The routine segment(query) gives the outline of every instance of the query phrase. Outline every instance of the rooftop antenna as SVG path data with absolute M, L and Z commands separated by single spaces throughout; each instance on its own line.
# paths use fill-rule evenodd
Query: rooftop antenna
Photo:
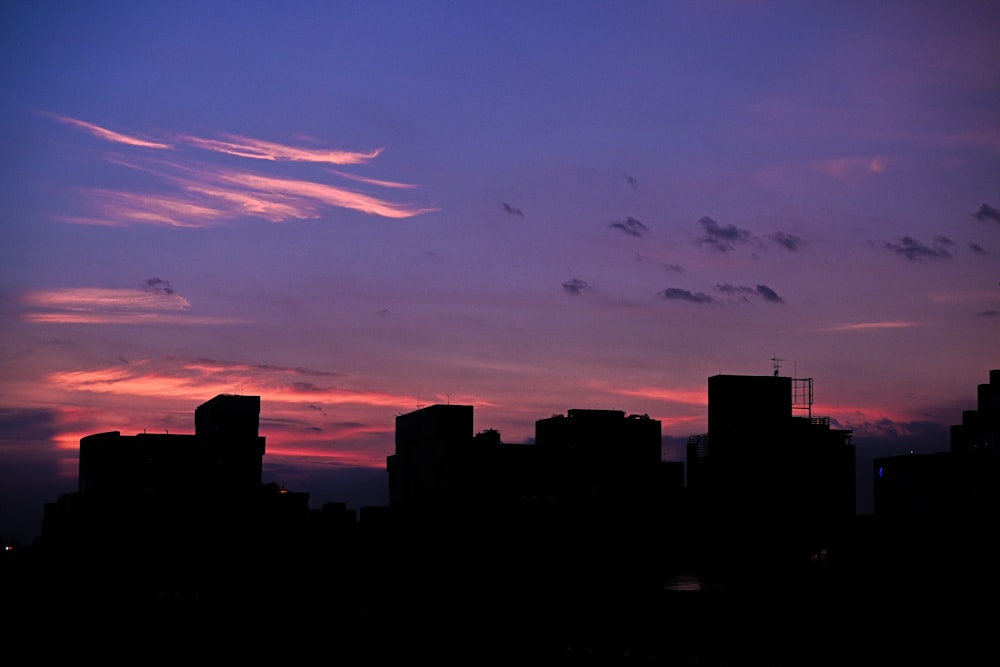
M 776 353 L 771 359 L 773 363 L 773 376 L 779 376 L 780 370 L 780 362 L 785 360 L 776 357 Z

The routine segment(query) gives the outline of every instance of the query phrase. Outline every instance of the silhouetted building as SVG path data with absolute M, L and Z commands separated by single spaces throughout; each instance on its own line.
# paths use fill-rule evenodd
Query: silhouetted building
M 991 518 L 1000 515 L 1000 370 L 990 370 L 990 383 L 978 385 L 976 409 L 962 411 L 962 423 L 950 428 L 950 450 L 929 454 L 910 454 L 875 459 L 873 463 L 875 514 L 950 522 Z
M 240 615 L 260 612 L 253 596 L 269 589 L 259 575 L 267 568 L 292 568 L 307 545 L 309 493 L 296 493 L 260 479 L 266 439 L 258 434 L 260 397 L 219 395 L 196 408 L 195 435 L 148 433 L 126 436 L 116 431 L 81 438 L 78 491 L 46 504 L 39 544 L 51 576 L 52 631 L 59 640 L 50 644 L 52 662 L 171 663 L 211 650 L 223 635 L 224 624 L 212 615 L 223 608 L 237 628 L 248 621 Z M 183 641 L 168 640 L 152 654 L 158 636 L 184 636 Z M 216 608 L 220 600 L 238 600 L 241 604 Z
M 182 494 L 203 496 L 218 493 L 257 493 L 261 483 L 262 459 L 265 452 L 265 438 L 258 435 L 260 396 L 220 395 L 197 407 L 195 414 L 195 435 L 148 433 L 126 436 L 116 431 L 87 436 L 80 440 L 79 491 L 99 494 L 114 493 L 144 497 Z
M 360 520 L 343 502 L 308 510 L 308 496 L 260 480 L 265 441 L 258 433 L 260 398 L 220 395 L 196 408 L 194 435 L 100 433 L 81 440 L 79 489 L 47 505 L 36 565 L 0 571 L 0 591 L 25 599 L 26 614 L 7 613 L 17 632 L 42 648 L 33 663 L 172 664 L 197 661 L 247 665 L 396 665 L 410 660 L 440 665 L 553 664 L 773 664 L 838 665 L 914 664 L 920 660 L 960 664 L 988 649 L 994 618 L 979 611 L 993 603 L 997 587 L 992 528 L 996 516 L 998 371 L 990 371 L 990 384 L 979 386 L 977 409 L 964 412 L 947 452 L 876 460 L 875 514 L 855 518 L 853 435 L 812 414 L 812 379 L 722 375 L 708 377 L 708 432 L 689 438 L 687 489 L 684 464 L 662 462 L 660 421 L 615 410 L 577 410 L 537 420 L 532 443 L 506 444 L 495 429 L 473 433 L 473 406 L 433 405 L 396 417 L 395 453 L 387 457 L 389 505 L 361 508 Z
M 829 417 L 812 417 L 812 380 L 777 376 L 716 375 L 708 379 L 708 433 L 688 439 L 688 489 L 692 510 L 693 542 L 700 571 L 738 572 L 767 570 L 792 571 L 826 565 L 833 552 L 837 528 L 855 516 L 855 454 L 850 431 L 830 428 Z
M 995 615 L 977 612 L 992 605 L 1000 588 L 995 560 L 995 526 L 1000 512 L 1000 370 L 990 370 L 990 383 L 978 385 L 976 409 L 963 411 L 961 424 L 951 426 L 949 450 L 928 454 L 907 454 L 873 460 L 874 513 L 867 527 L 870 537 L 865 548 L 864 569 L 871 571 L 873 563 L 882 563 L 884 584 L 891 593 L 892 607 L 890 631 L 900 660 L 965 664 L 992 649 Z
M 635 586 L 648 587 L 662 583 L 665 503 L 677 500 L 684 481 L 679 465 L 662 463 L 660 421 L 612 410 L 577 410 L 537 421 L 534 444 L 503 444 L 499 432 L 489 430 L 473 435 L 472 406 L 433 405 L 396 417 L 396 452 L 388 458 L 391 515 L 397 521 L 435 531 L 428 548 L 424 571 L 454 586 L 496 586 L 518 588 Z M 501 575 L 496 568 L 487 569 L 478 554 L 504 554 Z
M 608 513 L 655 511 L 659 504 L 658 477 L 661 465 L 661 422 L 644 415 L 630 415 L 616 410 L 572 409 L 565 416 L 558 415 L 536 421 L 535 446 L 540 449 L 547 464 L 551 466 L 551 493 L 567 505 L 571 505 L 578 511 L 597 515 Z
M 386 458 L 389 478 L 389 506 L 410 514 L 438 514 L 459 509 L 464 505 L 466 487 L 473 483 L 470 478 L 473 474 L 472 464 L 486 458 L 473 448 L 473 407 L 465 405 L 433 405 L 396 417 L 395 440 L 395 453 Z
M 471 512 L 480 517 L 485 513 L 563 512 L 588 516 L 592 521 L 600 515 L 656 511 L 662 501 L 664 484 L 679 484 L 678 465 L 665 466 L 661 460 L 661 423 L 644 415 L 630 415 L 618 410 L 569 410 L 567 414 L 537 420 L 535 444 L 505 444 L 495 429 L 473 435 L 473 407 L 458 405 L 433 405 L 396 417 L 396 452 L 388 457 L 389 505 L 402 514 L 442 517 Z M 673 474 L 664 474 L 664 467 L 669 467 Z

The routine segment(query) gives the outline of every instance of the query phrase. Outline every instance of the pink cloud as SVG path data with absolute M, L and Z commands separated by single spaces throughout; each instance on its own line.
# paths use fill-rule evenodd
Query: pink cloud
M 435 208 L 419 208 L 393 203 L 349 190 L 316 182 L 259 175 L 247 172 L 235 171 L 218 175 L 221 181 L 244 186 L 257 193 L 267 193 L 297 198 L 301 201 L 311 201 L 329 206 L 345 208 L 389 218 L 408 218 L 436 210 Z
M 415 189 L 417 186 L 410 184 L 383 180 L 365 177 L 351 174 L 337 170 L 329 170 L 333 173 L 341 177 L 368 184 L 375 185 L 382 187 L 400 189 Z
M 21 303 L 35 310 L 23 314 L 22 319 L 29 322 L 48 324 L 119 324 L 126 325 L 160 323 L 187 324 L 227 324 L 238 322 L 230 318 L 194 316 L 187 313 L 191 304 L 183 297 L 170 290 L 98 288 L 63 288 L 57 289 L 29 291 L 21 296 Z
M 626 389 L 610 389 L 613 393 L 671 403 L 676 403 L 694 406 L 706 406 L 708 401 L 705 388 L 691 389 L 674 389 L 658 387 L 638 387 Z
M 842 323 L 832 325 L 819 330 L 824 331 L 857 331 L 872 330 L 891 329 L 908 328 L 918 326 L 916 323 L 905 321 L 885 321 L 881 322 Z
M 158 149 L 171 149 L 174 147 L 169 144 L 147 140 L 109 130 L 94 124 L 79 120 L 54 114 L 47 114 L 60 122 L 82 128 L 94 136 L 107 141 L 131 146 Z
M 313 404 L 332 405 L 354 405 L 398 408 L 411 402 L 410 397 L 374 390 L 315 384 L 315 374 L 303 370 L 197 361 L 171 360 L 160 362 L 145 360 L 129 364 L 50 373 L 46 378 L 49 383 L 65 390 L 142 397 L 167 397 L 201 402 L 223 390 L 229 391 L 236 387 L 247 387 L 270 405 L 283 404 L 305 407 Z
M 123 309 L 134 310 L 187 310 L 191 304 L 180 295 L 151 290 L 100 288 L 61 288 L 48 290 L 39 290 L 26 293 L 23 298 L 24 302 L 34 307 L 73 310 Z
M 206 150 L 247 158 L 274 161 L 290 161 L 324 163 L 342 165 L 360 164 L 368 162 L 382 153 L 382 148 L 366 152 L 356 152 L 331 149 L 315 149 L 292 146 L 235 135 L 225 135 L 228 140 L 207 139 L 181 134 L 178 141 Z
M 257 217 L 276 222 L 319 217 L 328 208 L 342 208 L 393 219 L 409 218 L 439 209 L 391 202 L 378 197 L 315 181 L 260 174 L 250 171 L 210 167 L 197 161 L 167 162 L 140 155 L 129 158 L 113 155 L 106 158 L 112 163 L 152 174 L 175 187 L 175 191 L 151 193 L 95 188 L 86 191 L 96 214 L 63 216 L 64 221 L 82 224 L 104 225 L 149 224 L 179 227 L 203 227 L 243 217 Z M 294 146 L 229 134 L 222 140 L 178 135 L 178 143 L 202 149 L 256 160 L 283 161 L 345 165 L 366 163 L 380 155 L 382 148 L 364 152 Z M 114 132 L 80 120 L 50 114 L 59 121 L 81 128 L 107 141 L 142 148 L 174 148 L 169 144 L 145 140 Z M 388 189 L 414 189 L 413 185 L 352 175 L 334 170 L 337 176 Z
M 235 217 L 232 208 L 213 206 L 211 201 L 200 201 L 190 196 L 157 195 L 108 190 L 93 189 L 86 192 L 99 213 L 99 217 L 65 217 L 64 221 L 85 224 L 97 223 L 112 226 L 130 223 L 168 225 L 166 226 L 194 228 L 202 227 Z
M 887 169 L 889 160 L 883 156 L 874 156 L 870 157 L 845 157 L 809 162 L 807 166 L 812 170 L 836 178 L 843 178 L 872 173 L 881 173 Z

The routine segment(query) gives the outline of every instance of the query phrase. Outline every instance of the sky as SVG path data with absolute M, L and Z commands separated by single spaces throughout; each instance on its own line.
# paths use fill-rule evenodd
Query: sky
M 783 375 L 814 379 L 813 413 L 854 432 L 862 487 L 874 456 L 948 449 L 948 428 L 975 406 L 976 388 L 1000 362 L 1000 5 L 995 2 L 735 2 L 235 2 L 192 3 L 70 2 L 5 3 L 0 16 L 0 419 L 0 537 L 30 539 L 40 530 L 42 505 L 76 489 L 79 437 L 101 431 L 194 433 L 194 407 L 220 393 L 260 395 L 266 480 L 311 493 L 311 503 L 382 504 L 396 416 L 433 403 L 473 404 L 475 430 L 498 429 L 505 442 L 531 442 L 535 421 L 576 408 L 617 409 L 662 420 L 665 460 L 683 460 L 686 438 L 706 431 L 707 377 L 718 374 Z

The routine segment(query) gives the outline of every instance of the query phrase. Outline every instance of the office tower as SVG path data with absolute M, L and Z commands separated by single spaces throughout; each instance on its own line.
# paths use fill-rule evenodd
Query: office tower
M 855 517 L 855 454 L 850 431 L 831 428 L 829 418 L 812 416 L 812 379 L 771 376 L 716 375 L 708 379 L 708 432 L 688 439 L 688 486 L 692 508 L 693 543 L 701 569 L 727 571 L 793 570 L 824 566 L 832 555 L 838 525 Z

